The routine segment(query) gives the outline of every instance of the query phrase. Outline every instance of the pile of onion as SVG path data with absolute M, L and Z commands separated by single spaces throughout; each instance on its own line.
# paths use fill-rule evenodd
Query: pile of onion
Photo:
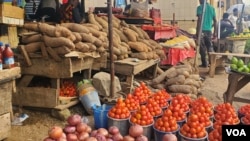
M 115 126 L 112 126 L 108 128 L 110 129 L 106 130 L 105 128 L 100 128 L 96 130 L 93 130 L 90 135 L 91 137 L 95 137 L 98 141 L 123 141 L 123 137 L 120 133 L 119 129 Z
M 68 117 L 67 121 L 67 125 L 62 129 L 61 127 L 55 126 L 50 129 L 48 133 L 48 137 L 45 138 L 44 141 L 80 141 L 84 141 L 91 136 L 88 134 L 90 134 L 92 130 L 91 127 L 86 124 L 87 123 L 82 122 L 82 118 L 80 115 L 76 114 Z

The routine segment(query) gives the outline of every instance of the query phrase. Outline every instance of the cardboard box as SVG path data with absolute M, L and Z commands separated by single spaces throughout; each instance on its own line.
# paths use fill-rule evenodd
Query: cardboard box
M 24 19 L 24 9 L 14 6 L 6 4 L 0 4 L 0 17 L 6 17 L 20 19 Z

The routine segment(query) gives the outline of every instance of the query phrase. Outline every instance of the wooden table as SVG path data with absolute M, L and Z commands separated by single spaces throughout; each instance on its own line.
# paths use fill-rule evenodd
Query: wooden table
M 235 97 L 235 94 L 240 90 L 247 84 L 248 84 L 249 81 L 250 83 L 250 75 L 247 75 L 235 72 L 227 71 L 228 75 L 228 86 L 226 91 L 223 96 L 224 98 L 224 102 L 228 102 L 232 104 L 233 101 L 243 102 L 248 103 L 250 103 L 250 99 L 245 99 L 237 97 Z
M 227 58 L 228 60 L 228 56 L 233 56 L 243 58 L 250 58 L 250 55 L 246 54 L 232 53 L 223 53 L 209 52 L 210 64 L 211 62 L 209 69 L 209 75 L 210 77 L 214 77 L 215 73 L 215 69 L 219 66 L 223 64 L 221 63 L 226 60 Z
M 131 93 L 133 84 L 134 77 L 135 75 L 151 67 L 153 67 L 154 72 L 153 73 L 153 77 L 156 77 L 157 69 L 159 61 L 158 59 L 156 60 L 140 60 L 136 62 L 134 60 L 136 59 L 132 58 L 127 58 L 127 59 L 116 61 L 115 60 L 114 65 L 115 73 L 117 73 L 122 74 L 127 76 L 126 81 L 129 84 L 130 90 Z M 109 67 L 109 61 L 108 63 L 108 69 Z

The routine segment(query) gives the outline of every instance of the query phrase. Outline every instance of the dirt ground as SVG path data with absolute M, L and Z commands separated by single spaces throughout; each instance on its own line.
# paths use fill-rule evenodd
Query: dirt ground
M 25 120 L 22 126 L 12 126 L 11 129 L 11 135 L 5 140 L 8 141 L 41 141 L 47 136 L 48 130 L 48 129 L 54 125 L 62 126 L 66 123 L 55 118 L 51 117 L 50 112 L 40 111 L 28 109 L 23 109 L 23 112 L 29 115 L 29 119 Z M 228 80 L 227 79 L 227 74 L 221 70 L 219 74 L 216 74 L 214 78 L 211 78 L 207 75 L 208 69 L 200 69 L 200 74 L 205 77 L 204 86 L 202 90 L 202 93 L 215 104 L 223 102 L 222 95 L 225 91 L 227 87 Z M 93 128 L 93 117 L 91 116 L 86 116 L 85 111 L 84 113 L 84 109 L 81 104 L 79 104 L 75 106 L 70 108 L 71 113 L 78 113 L 81 115 L 85 116 L 89 119 L 89 126 L 90 124 Z M 250 89 L 250 85 L 247 85 L 244 89 L 240 90 L 237 94 L 237 96 L 245 97 L 250 94 L 249 93 Z M 244 103 L 240 103 L 234 102 L 233 105 L 237 108 L 243 104 Z

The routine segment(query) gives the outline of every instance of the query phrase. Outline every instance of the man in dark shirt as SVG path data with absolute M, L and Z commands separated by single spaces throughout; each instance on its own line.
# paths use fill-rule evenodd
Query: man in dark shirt
M 234 32 L 234 26 L 232 22 L 228 19 L 229 15 L 228 13 L 224 13 L 223 15 L 223 19 L 221 20 L 220 27 L 220 38 L 223 39 L 227 37 Z

